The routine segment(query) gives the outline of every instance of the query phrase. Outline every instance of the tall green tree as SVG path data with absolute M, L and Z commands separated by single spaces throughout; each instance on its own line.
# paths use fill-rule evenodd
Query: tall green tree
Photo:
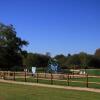
M 75 54 L 71 56 L 70 56 L 67 61 L 68 66 L 70 66 L 70 68 L 76 67 L 76 66 L 80 67 L 81 62 L 80 59 L 79 54 Z
M 19 37 L 18 37 L 14 27 L 12 26 L 14 25 L 8 25 L 0 24 L 0 67 L 3 68 L 9 68 L 7 69 L 14 67 L 14 66 L 18 66 L 22 65 L 23 61 L 22 63 L 22 55 L 25 55 L 26 53 L 26 51 L 22 50 L 22 48 L 25 44 L 25 46 L 28 45 L 28 42 L 24 40 L 23 40 Z
M 88 57 L 86 53 L 82 52 L 79 53 L 80 64 L 81 68 L 86 68 L 88 65 Z
M 96 49 L 95 53 L 95 57 L 99 58 L 100 60 L 100 48 L 99 48 L 97 49 Z
M 63 68 L 67 68 L 67 60 L 68 58 L 62 54 L 58 55 L 57 54 L 54 58 L 58 61 L 59 65 Z
M 33 53 L 28 53 L 26 58 L 22 59 L 24 60 L 24 63 L 29 69 L 34 66 L 37 67 L 44 67 L 44 68 L 48 66 L 48 62 L 50 58 L 50 56 L 41 54 Z

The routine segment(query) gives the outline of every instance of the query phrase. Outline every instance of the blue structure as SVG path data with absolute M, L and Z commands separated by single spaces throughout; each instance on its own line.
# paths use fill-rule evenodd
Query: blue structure
M 47 73 L 48 72 L 56 73 L 61 72 L 61 68 L 60 68 L 59 64 L 58 64 L 56 59 L 50 59 L 48 63 Z

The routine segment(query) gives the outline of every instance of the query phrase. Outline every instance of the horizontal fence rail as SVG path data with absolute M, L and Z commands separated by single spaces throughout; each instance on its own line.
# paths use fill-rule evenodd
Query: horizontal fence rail
M 26 82 L 32 82 L 39 83 L 50 84 L 54 85 L 53 84 L 57 85 L 72 86 L 83 87 L 98 88 L 100 89 L 100 76 L 96 76 L 85 74 L 81 75 L 77 74 L 66 74 L 68 73 L 64 74 L 60 74 L 48 73 L 37 73 L 33 74 L 30 72 L 22 71 L 18 72 L 12 71 L 0 71 L 0 79 L 9 80 L 19 81 Z

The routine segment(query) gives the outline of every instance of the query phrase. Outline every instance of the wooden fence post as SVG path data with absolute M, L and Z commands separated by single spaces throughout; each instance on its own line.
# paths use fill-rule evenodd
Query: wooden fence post
M 86 74 L 86 86 L 88 89 L 88 74 Z
M 26 77 L 26 69 L 25 72 L 25 82 L 27 82 Z
M 67 76 L 67 82 L 69 87 L 69 72 Z
M 53 76 L 51 71 L 51 86 L 53 83 Z
M 5 81 L 5 72 L 3 72 L 3 78 Z
M 13 79 L 15 82 L 15 70 L 13 74 L 14 75 Z
M 45 79 L 46 77 L 46 69 L 44 69 L 45 75 Z
M 37 73 L 37 84 L 38 82 L 38 71 Z

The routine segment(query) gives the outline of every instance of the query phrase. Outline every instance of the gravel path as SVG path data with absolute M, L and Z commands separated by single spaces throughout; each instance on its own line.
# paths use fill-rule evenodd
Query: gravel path
M 0 79 L 0 82 L 5 83 L 19 84 L 24 85 L 28 85 L 35 86 L 44 87 L 55 88 L 62 89 L 75 90 L 84 91 L 88 91 L 93 92 L 100 93 L 100 89 L 86 88 L 76 87 L 66 86 L 52 85 L 42 84 L 36 83 L 22 82 L 10 81 L 11 80 L 7 81 L 9 80 L 4 80 Z

